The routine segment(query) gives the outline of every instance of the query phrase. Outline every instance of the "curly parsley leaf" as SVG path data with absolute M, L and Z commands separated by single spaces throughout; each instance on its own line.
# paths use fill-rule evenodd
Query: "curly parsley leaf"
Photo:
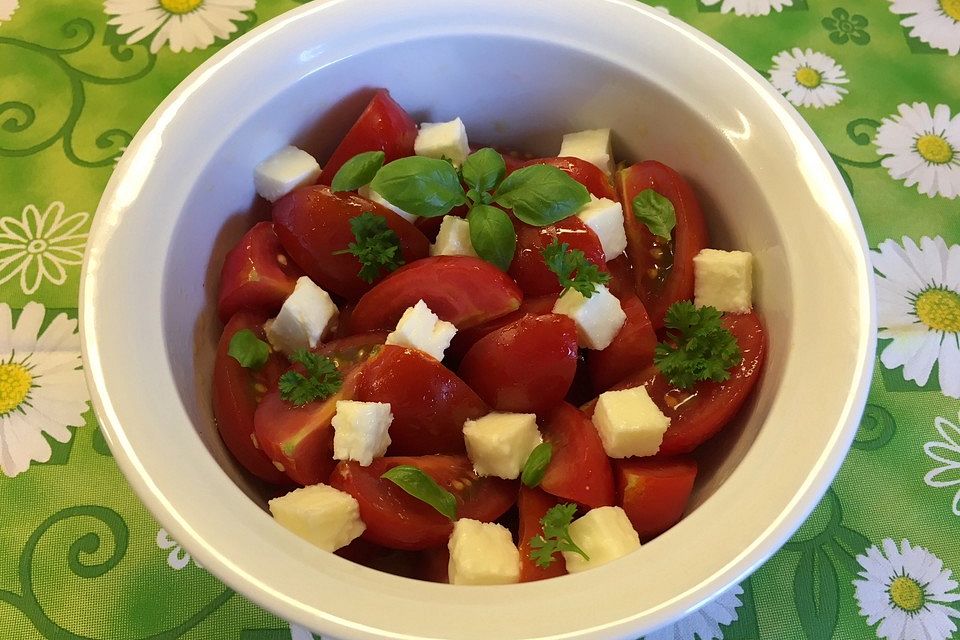
M 577 505 L 572 503 L 564 503 L 555 506 L 548 510 L 540 521 L 543 529 L 543 534 L 536 536 L 530 540 L 531 551 L 530 558 L 541 568 L 549 567 L 555 559 L 554 555 L 558 552 L 574 552 L 582 556 L 585 560 L 589 560 L 589 556 L 573 542 L 569 532 L 569 528 L 577 509 Z
M 715 307 L 707 306 L 698 308 L 688 301 L 679 301 L 669 307 L 665 317 L 665 341 L 658 343 L 653 361 L 663 375 L 676 387 L 686 389 L 701 381 L 709 380 L 719 382 L 727 380 L 730 375 L 730 369 L 740 363 L 742 358 L 741 351 L 733 334 L 721 324 L 722 314 Z
M 349 244 L 347 249 L 333 252 L 333 255 L 352 254 L 357 258 L 361 266 L 358 276 L 367 283 L 372 283 L 380 274 L 381 270 L 392 271 L 405 263 L 402 257 L 399 236 L 388 226 L 385 217 L 367 211 L 351 219 L 350 224 L 355 241 Z
M 672 231 L 676 225 L 676 214 L 674 206 L 671 201 L 651 188 L 648 188 L 637 194 L 632 201 L 632 210 L 636 218 L 645 224 L 653 235 L 670 239 Z
M 306 350 L 299 350 L 291 356 L 291 360 L 302 364 L 308 375 L 295 371 L 288 371 L 279 378 L 279 388 L 282 399 L 296 406 L 301 406 L 315 400 L 325 399 L 336 393 L 342 387 L 342 375 L 330 358 L 312 353 Z
M 456 520 L 456 499 L 453 494 L 439 486 L 434 479 L 417 467 L 406 465 L 399 465 L 385 472 L 381 477 L 391 481 L 412 496 L 426 503 L 451 520 Z
M 384 163 L 385 155 L 384 151 L 370 151 L 357 154 L 344 163 L 334 176 L 331 183 L 331 190 L 335 192 L 352 191 L 370 182 Z
M 598 266 L 587 260 L 583 251 L 570 248 L 568 243 L 561 243 L 555 237 L 552 242 L 541 251 L 546 266 L 557 276 L 564 293 L 567 289 L 574 289 L 587 298 L 591 297 L 596 290 L 597 285 L 606 285 L 610 280 L 610 274 L 602 271 Z
M 266 363 L 269 357 L 270 349 L 269 345 L 257 337 L 250 329 L 241 329 L 232 336 L 228 348 L 228 355 L 232 357 L 245 368 L 258 369 Z

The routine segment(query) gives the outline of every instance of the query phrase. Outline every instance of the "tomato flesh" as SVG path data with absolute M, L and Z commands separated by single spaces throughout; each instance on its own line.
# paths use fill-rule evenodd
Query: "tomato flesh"
M 458 331 L 451 342 L 451 346 L 445 354 L 445 359 L 449 359 L 455 362 L 460 362 L 465 354 L 477 341 L 494 331 L 510 324 L 529 314 L 540 315 L 551 313 L 557 299 L 557 294 L 532 298 L 525 298 L 517 310 L 475 326 Z
M 520 556 L 520 582 L 529 582 L 563 575 L 567 574 L 564 557 L 560 553 L 554 554 L 554 561 L 547 567 L 540 567 L 531 558 L 532 547 L 530 543 L 533 538 L 543 535 L 543 528 L 540 521 L 549 509 L 561 503 L 561 500 L 539 489 L 521 486 L 518 500 L 519 520 L 518 545 Z
M 540 486 L 544 491 L 563 499 L 573 501 L 591 508 L 614 505 L 614 489 L 611 465 L 595 427 L 588 417 L 575 407 L 566 403 L 560 403 L 543 423 L 543 438 L 553 446 L 552 457 Z
M 557 275 L 548 268 L 543 258 L 542 251 L 556 239 L 561 243 L 567 243 L 569 248 L 582 251 L 588 260 L 606 271 L 606 264 L 602 247 L 598 236 L 577 217 L 568 217 L 552 225 L 541 227 L 536 227 L 520 222 L 515 223 L 517 234 L 517 244 L 513 260 L 508 271 L 525 296 L 534 297 L 560 293 L 561 287 Z
M 613 461 L 616 480 L 619 504 L 623 509 L 643 542 L 658 536 L 681 520 L 692 490 L 697 473 L 697 464 L 692 458 L 631 458 Z
M 617 201 L 618 197 L 609 177 L 599 168 L 587 161 L 573 157 L 548 157 L 534 159 L 523 162 L 521 167 L 542 164 L 550 165 L 559 168 L 575 180 L 587 188 L 590 193 L 597 198 L 605 198 Z
M 635 295 L 621 301 L 621 305 L 626 317 L 625 323 L 606 350 L 590 351 L 586 357 L 593 388 L 598 393 L 606 390 L 633 372 L 647 367 L 652 363 L 657 339 L 649 318 L 643 305 Z
M 331 485 L 353 496 L 359 503 L 360 516 L 367 527 L 362 536 L 367 540 L 392 549 L 420 550 L 446 545 L 453 528 L 453 522 L 426 503 L 411 496 L 391 481 L 380 477 L 388 470 L 398 465 L 409 465 L 420 469 L 456 498 L 458 517 L 490 522 L 496 520 L 516 502 L 517 483 L 493 477 L 477 477 L 469 460 L 464 456 L 431 455 L 416 457 L 388 457 L 375 459 L 368 467 L 361 467 L 357 462 L 343 461 L 336 466 L 330 479 Z

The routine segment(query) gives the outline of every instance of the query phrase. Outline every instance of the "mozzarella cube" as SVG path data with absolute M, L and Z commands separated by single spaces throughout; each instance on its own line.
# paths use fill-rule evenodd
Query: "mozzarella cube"
M 395 330 L 387 336 L 385 344 L 413 348 L 425 352 L 438 360 L 442 360 L 444 352 L 449 346 L 451 341 L 457 330 L 453 324 L 439 319 L 437 315 L 431 311 L 424 301 L 420 300 L 416 305 L 405 310 L 398 323 Z
M 358 195 L 384 207 L 392 211 L 409 222 L 414 223 L 417 217 L 416 215 L 405 211 L 389 202 L 367 184 L 358 189 Z
M 294 146 L 288 146 L 278 151 L 256 166 L 254 173 L 254 183 L 257 193 L 270 202 L 274 202 L 299 187 L 314 184 L 320 175 L 321 169 L 316 160 L 308 153 Z
M 589 557 L 589 561 L 576 552 L 562 551 L 567 571 L 572 574 L 597 567 L 624 556 L 641 547 L 639 538 L 624 510 L 619 507 L 606 506 L 592 509 L 583 516 L 571 523 L 568 530 L 572 541 Z
M 416 155 L 440 159 L 446 158 L 452 161 L 455 166 L 460 166 L 470 153 L 466 131 L 462 121 L 459 117 L 451 121 L 440 123 L 421 123 L 414 145 L 414 151 Z
M 587 130 L 563 135 L 560 151 L 557 156 L 564 157 L 575 157 L 586 161 L 596 166 L 609 175 L 613 172 L 614 164 L 613 160 L 610 128 L 603 129 Z
M 752 307 L 752 253 L 740 251 L 725 251 L 713 249 L 703 249 L 694 258 L 695 306 L 712 306 L 723 312 L 742 313 L 750 311 Z
M 597 198 L 591 195 L 591 201 L 577 213 L 577 217 L 598 236 L 607 261 L 613 260 L 623 253 L 627 245 L 622 205 L 618 202 L 605 198 Z
M 358 502 L 351 495 L 324 484 L 318 484 L 297 489 L 285 495 L 269 501 L 269 508 L 275 520 L 284 527 L 323 550 L 332 552 L 348 544 L 363 533 L 365 526 L 360 517 Z
M 294 291 L 284 302 L 278 315 L 266 327 L 267 338 L 275 348 L 289 355 L 301 349 L 315 348 L 320 340 L 334 328 L 339 314 L 338 310 L 327 292 L 318 286 L 307 275 L 297 279 Z
M 513 542 L 510 531 L 501 525 L 494 523 L 486 523 L 471 519 L 464 518 L 456 521 L 453 532 L 448 543 L 450 555 L 448 566 L 448 575 L 450 584 L 468 585 L 485 585 L 519 583 L 520 561 L 519 551 Z
M 442 220 L 435 243 L 430 246 L 430 255 L 448 255 L 477 257 L 471 241 L 468 221 L 457 216 L 445 215 Z
M 466 420 L 463 429 L 467 453 L 478 476 L 495 476 L 506 479 L 516 479 L 520 474 L 526 461 L 533 449 L 541 443 L 542 439 L 537 427 L 535 414 L 501 413 L 494 412 L 475 420 Z
M 609 346 L 625 322 L 626 316 L 617 298 L 603 285 L 597 285 L 591 297 L 587 298 L 574 289 L 570 289 L 560 296 L 553 308 L 553 312 L 565 315 L 573 319 L 576 325 L 579 345 L 588 349 L 602 350 Z
M 624 458 L 634 456 L 652 456 L 658 452 L 663 436 L 670 423 L 670 418 L 664 415 L 650 397 L 645 387 L 641 386 L 617 391 L 607 391 L 599 396 L 592 419 L 601 439 L 605 451 L 611 458 Z
M 388 430 L 393 418 L 390 403 L 351 401 L 337 401 L 335 414 L 331 421 L 334 429 L 333 458 L 337 460 L 355 460 L 362 466 L 369 466 L 374 458 L 383 456 L 391 442 Z

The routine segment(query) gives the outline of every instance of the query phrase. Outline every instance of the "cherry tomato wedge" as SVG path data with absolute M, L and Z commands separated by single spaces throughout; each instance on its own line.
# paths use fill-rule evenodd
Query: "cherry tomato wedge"
M 472 327 L 515 310 L 520 306 L 523 294 L 511 279 L 491 264 L 481 259 L 463 256 L 434 256 L 402 267 L 385 278 L 359 300 L 351 316 L 351 328 L 354 333 L 379 330 L 393 330 L 405 310 L 422 299 L 440 319 L 453 323 L 459 329 Z
M 518 501 L 519 518 L 518 545 L 520 556 L 520 582 L 529 582 L 563 575 L 567 573 L 563 556 L 559 553 L 554 555 L 554 561 L 547 567 L 540 567 L 531 558 L 532 547 L 530 543 L 533 538 L 543 535 L 543 528 L 540 521 L 550 508 L 563 501 L 539 489 L 521 486 Z
M 697 464 L 692 458 L 631 458 L 614 461 L 613 465 L 617 486 L 618 504 L 623 508 L 642 541 L 646 541 L 662 533 L 677 523 L 682 517 L 691 493 L 697 472 Z
M 618 201 L 618 197 L 609 177 L 602 170 L 591 163 L 576 157 L 548 157 L 529 160 L 522 163 L 521 167 L 542 164 L 552 165 L 562 170 L 575 180 L 587 188 L 592 195 L 598 198 L 606 198 Z
M 360 516 L 367 527 L 362 536 L 367 540 L 389 548 L 413 550 L 445 546 L 453 529 L 453 522 L 426 503 L 413 497 L 391 481 L 381 477 L 387 470 L 400 465 L 409 465 L 420 469 L 456 498 L 458 518 L 469 518 L 488 522 L 496 520 L 515 503 L 517 492 L 516 483 L 493 477 L 477 477 L 467 456 L 432 455 L 416 457 L 388 457 L 376 459 L 366 468 L 353 461 L 340 462 L 331 474 L 330 485 L 351 495 L 359 502 Z
M 610 345 L 605 349 L 598 351 L 590 351 L 586 357 L 593 388 L 598 393 L 608 389 L 631 373 L 647 367 L 652 363 L 657 340 L 649 318 L 643 305 L 635 295 L 621 301 L 622 308 L 626 316 L 626 321 Z
M 621 300 L 632 297 L 636 297 L 635 284 L 632 264 L 629 258 L 625 253 L 606 263 L 611 279 L 607 286 L 611 293 Z
M 532 298 L 525 298 L 521 303 L 520 308 L 513 312 L 493 319 L 478 325 L 458 331 L 445 355 L 445 359 L 450 359 L 455 362 L 459 362 L 470 348 L 480 339 L 492 332 L 508 325 L 522 318 L 527 314 L 540 315 L 551 313 L 557 299 L 557 294 Z
M 611 465 L 595 427 L 587 416 L 575 407 L 566 403 L 560 403 L 542 424 L 544 440 L 553 446 L 552 457 L 540 486 L 542 490 L 565 500 L 573 501 L 591 508 L 614 505 L 614 489 Z
M 594 232 L 576 217 L 569 217 L 552 225 L 544 227 L 536 227 L 520 222 L 516 222 L 517 242 L 514 257 L 509 269 L 509 273 L 523 291 L 523 295 L 532 297 L 560 293 L 561 287 L 557 275 L 548 269 L 542 255 L 543 250 L 556 239 L 562 243 L 567 243 L 571 249 L 577 249 L 584 252 L 586 258 L 606 272 L 606 265 L 603 250 L 599 239 Z
M 232 316 L 222 334 L 218 345 L 213 372 L 213 410 L 218 430 L 229 451 L 244 468 L 256 477 L 273 484 L 289 484 L 287 476 L 276 468 L 269 457 L 254 443 L 254 416 L 258 403 L 270 387 L 275 385 L 276 381 L 288 365 L 282 355 L 272 353 L 264 366 L 257 370 L 246 368 L 228 354 L 230 341 L 237 332 L 244 329 L 252 331 L 260 340 L 266 340 L 262 326 L 267 316 L 241 311 Z
M 506 326 L 492 332 L 475 343 L 463 358 L 459 370 L 461 377 L 487 403 L 498 411 L 522 413 L 542 413 L 552 408 L 565 397 L 576 372 L 578 351 L 576 326 L 569 317 L 556 314 L 542 315 L 527 315 Z
M 387 90 L 381 89 L 375 92 L 369 103 L 325 164 L 319 180 L 320 184 L 330 185 L 336 173 L 345 162 L 361 152 L 381 150 L 385 152 L 385 163 L 414 154 L 414 144 L 417 133 L 416 125 L 404 109 L 391 98 Z
M 438 453 L 464 453 L 465 449 L 462 427 L 466 420 L 479 417 L 489 412 L 487 405 L 463 380 L 432 357 L 417 350 L 388 345 L 383 347 L 364 364 L 361 378 L 353 398 L 359 401 L 390 403 L 393 416 L 389 431 L 392 442 L 388 451 L 389 455 L 416 455 Z
M 618 184 L 624 209 L 624 217 L 628 243 L 627 252 L 633 263 L 636 292 L 647 311 L 655 328 L 661 328 L 667 308 L 677 300 L 692 299 L 694 282 L 693 259 L 702 249 L 708 246 L 708 235 L 702 212 L 691 187 L 676 171 L 656 161 L 645 161 L 620 171 L 618 175 Z M 676 215 L 676 225 L 670 239 L 658 238 L 634 215 L 632 203 L 635 196 L 647 189 L 652 189 L 673 203 Z
M 219 288 L 218 311 L 221 322 L 226 323 L 234 314 L 243 309 L 273 315 L 279 310 L 286 298 L 294 291 L 297 279 L 304 274 L 285 252 L 270 222 L 261 222 L 252 227 L 226 255 L 221 271 Z

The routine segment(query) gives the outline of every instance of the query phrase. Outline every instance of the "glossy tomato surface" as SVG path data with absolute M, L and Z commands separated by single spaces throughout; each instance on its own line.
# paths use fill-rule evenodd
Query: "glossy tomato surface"
M 531 298 L 524 298 L 517 310 L 510 313 L 469 328 L 458 330 L 445 354 L 445 359 L 449 359 L 455 362 L 460 362 L 468 350 L 479 340 L 493 331 L 506 326 L 520 319 L 529 314 L 540 315 L 551 313 L 558 297 L 556 294 Z
M 384 151 L 386 162 L 413 155 L 417 130 L 416 125 L 404 109 L 391 98 L 387 90 L 379 89 L 326 163 L 319 179 L 320 184 L 330 185 L 336 173 L 345 162 L 361 152 L 374 151 Z
M 492 477 L 477 477 L 469 460 L 464 456 L 432 455 L 415 457 L 388 457 L 375 459 L 368 467 L 361 467 L 357 462 L 347 461 L 338 463 L 330 479 L 331 485 L 353 496 L 359 503 L 360 516 L 366 526 L 363 537 L 372 542 L 389 548 L 413 550 L 445 546 L 453 529 L 453 522 L 426 503 L 411 496 L 393 482 L 381 477 L 387 470 L 400 465 L 414 466 L 428 475 L 442 488 L 453 494 L 456 499 L 457 517 L 489 522 L 497 519 L 515 503 L 517 494 L 517 483 Z
M 530 582 L 567 574 L 564 557 L 559 553 L 555 554 L 553 562 L 547 567 L 540 567 L 531 558 L 532 547 L 531 540 L 544 534 L 541 520 L 550 508 L 563 501 L 537 488 L 531 488 L 521 485 L 518 501 L 519 518 L 518 539 L 518 546 L 520 553 L 520 582 Z
M 509 274 L 523 291 L 524 296 L 534 297 L 560 293 L 561 287 L 557 275 L 547 267 L 542 254 L 543 250 L 555 240 L 561 243 L 567 243 L 569 248 L 582 251 L 587 259 L 605 271 L 606 265 L 603 250 L 599 239 L 595 233 L 576 217 L 569 217 L 552 225 L 541 227 L 535 227 L 518 221 L 515 225 L 517 234 L 517 244 L 513 260 L 509 268 Z
M 623 508 L 642 541 L 646 541 L 662 533 L 680 521 L 686 508 L 698 470 L 696 462 L 691 458 L 678 457 L 674 458 L 627 458 L 613 462 L 619 505 Z
M 626 316 L 626 321 L 607 349 L 588 351 L 587 359 L 593 390 L 598 393 L 605 391 L 631 373 L 645 368 L 652 363 L 657 339 L 649 318 L 643 305 L 635 295 L 621 301 L 621 306 Z
M 540 486 L 545 491 L 557 497 L 589 507 L 612 506 L 614 502 L 614 486 L 610 461 L 605 452 L 599 435 L 590 419 L 576 407 L 566 403 L 560 403 L 543 423 L 543 438 L 553 446 L 552 457 Z
M 618 201 L 618 196 L 609 177 L 599 168 L 587 161 L 573 157 L 548 157 L 529 160 L 522 163 L 521 167 L 542 164 L 550 165 L 559 168 L 585 187 L 594 196 L 598 198 L 605 198 Z
M 289 295 L 293 292 L 297 279 L 304 274 L 285 252 L 270 222 L 262 222 L 253 226 L 226 255 L 221 271 L 218 298 L 218 312 L 221 322 L 226 323 L 237 311 L 246 310 L 274 316 Z

